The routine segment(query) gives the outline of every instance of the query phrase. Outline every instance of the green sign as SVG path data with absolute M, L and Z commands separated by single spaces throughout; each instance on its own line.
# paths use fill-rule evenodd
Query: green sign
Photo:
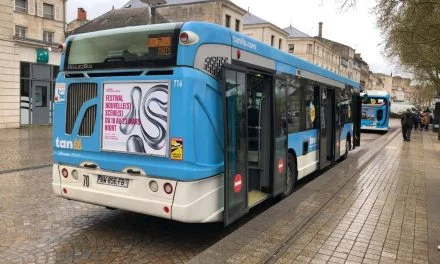
M 43 63 L 48 63 L 49 59 L 49 51 L 46 49 L 42 49 L 38 48 L 36 49 L 37 57 L 36 62 Z

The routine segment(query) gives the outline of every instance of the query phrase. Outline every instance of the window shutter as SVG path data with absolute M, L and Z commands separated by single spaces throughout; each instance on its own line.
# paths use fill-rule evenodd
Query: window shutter
M 55 14 L 54 15 L 54 19 L 58 21 L 62 21 L 62 16 L 61 7 L 57 5 L 56 7 L 55 5 L 55 11 L 54 9 Z
M 43 17 L 43 2 L 39 0 L 37 0 L 37 16 Z
M 35 4 L 34 0 L 28 0 L 28 13 L 31 15 L 35 15 Z

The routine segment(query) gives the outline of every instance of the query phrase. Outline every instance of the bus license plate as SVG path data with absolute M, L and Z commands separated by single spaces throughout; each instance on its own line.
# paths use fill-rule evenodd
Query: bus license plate
M 129 179 L 125 178 L 114 177 L 110 176 L 98 175 L 97 182 L 99 184 L 109 185 L 114 186 L 128 188 L 128 185 Z

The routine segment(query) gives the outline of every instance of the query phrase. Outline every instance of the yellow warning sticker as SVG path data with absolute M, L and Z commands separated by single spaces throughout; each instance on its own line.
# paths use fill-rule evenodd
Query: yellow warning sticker
M 179 138 L 172 138 L 171 141 L 171 159 L 176 160 L 183 160 L 183 139 Z

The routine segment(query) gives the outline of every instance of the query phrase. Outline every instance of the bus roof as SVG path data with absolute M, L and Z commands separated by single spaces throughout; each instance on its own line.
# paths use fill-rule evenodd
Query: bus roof
M 186 30 L 198 33 L 200 38 L 198 46 L 208 43 L 232 45 L 231 46 L 268 58 L 282 64 L 283 64 L 315 74 L 350 86 L 354 87 L 357 92 L 359 92 L 360 87 L 359 83 L 345 77 L 332 72 L 311 63 L 303 59 L 281 50 L 277 49 L 259 41 L 240 33 L 219 25 L 205 22 L 185 22 L 182 27 L 182 31 Z M 215 31 L 215 35 L 211 35 L 211 38 L 203 38 L 202 32 L 208 34 Z
M 193 66 L 194 58 L 198 48 L 204 44 L 222 44 L 237 48 L 244 51 L 250 52 L 274 61 L 280 66 L 278 70 L 284 71 L 292 74 L 296 74 L 293 69 L 303 70 L 343 84 L 352 86 L 359 93 L 360 87 L 359 83 L 313 64 L 301 58 L 270 46 L 245 35 L 219 25 L 205 22 L 177 22 L 163 24 L 145 25 L 121 28 L 110 29 L 106 30 L 75 35 L 68 37 L 66 42 L 72 41 L 75 38 L 79 38 L 117 34 L 126 31 L 134 31 L 138 32 L 147 31 L 158 27 L 177 28 L 181 27 L 181 31 L 190 31 L 196 33 L 199 38 L 198 42 L 190 46 L 185 46 L 185 56 L 178 56 L 177 65 L 184 65 Z

